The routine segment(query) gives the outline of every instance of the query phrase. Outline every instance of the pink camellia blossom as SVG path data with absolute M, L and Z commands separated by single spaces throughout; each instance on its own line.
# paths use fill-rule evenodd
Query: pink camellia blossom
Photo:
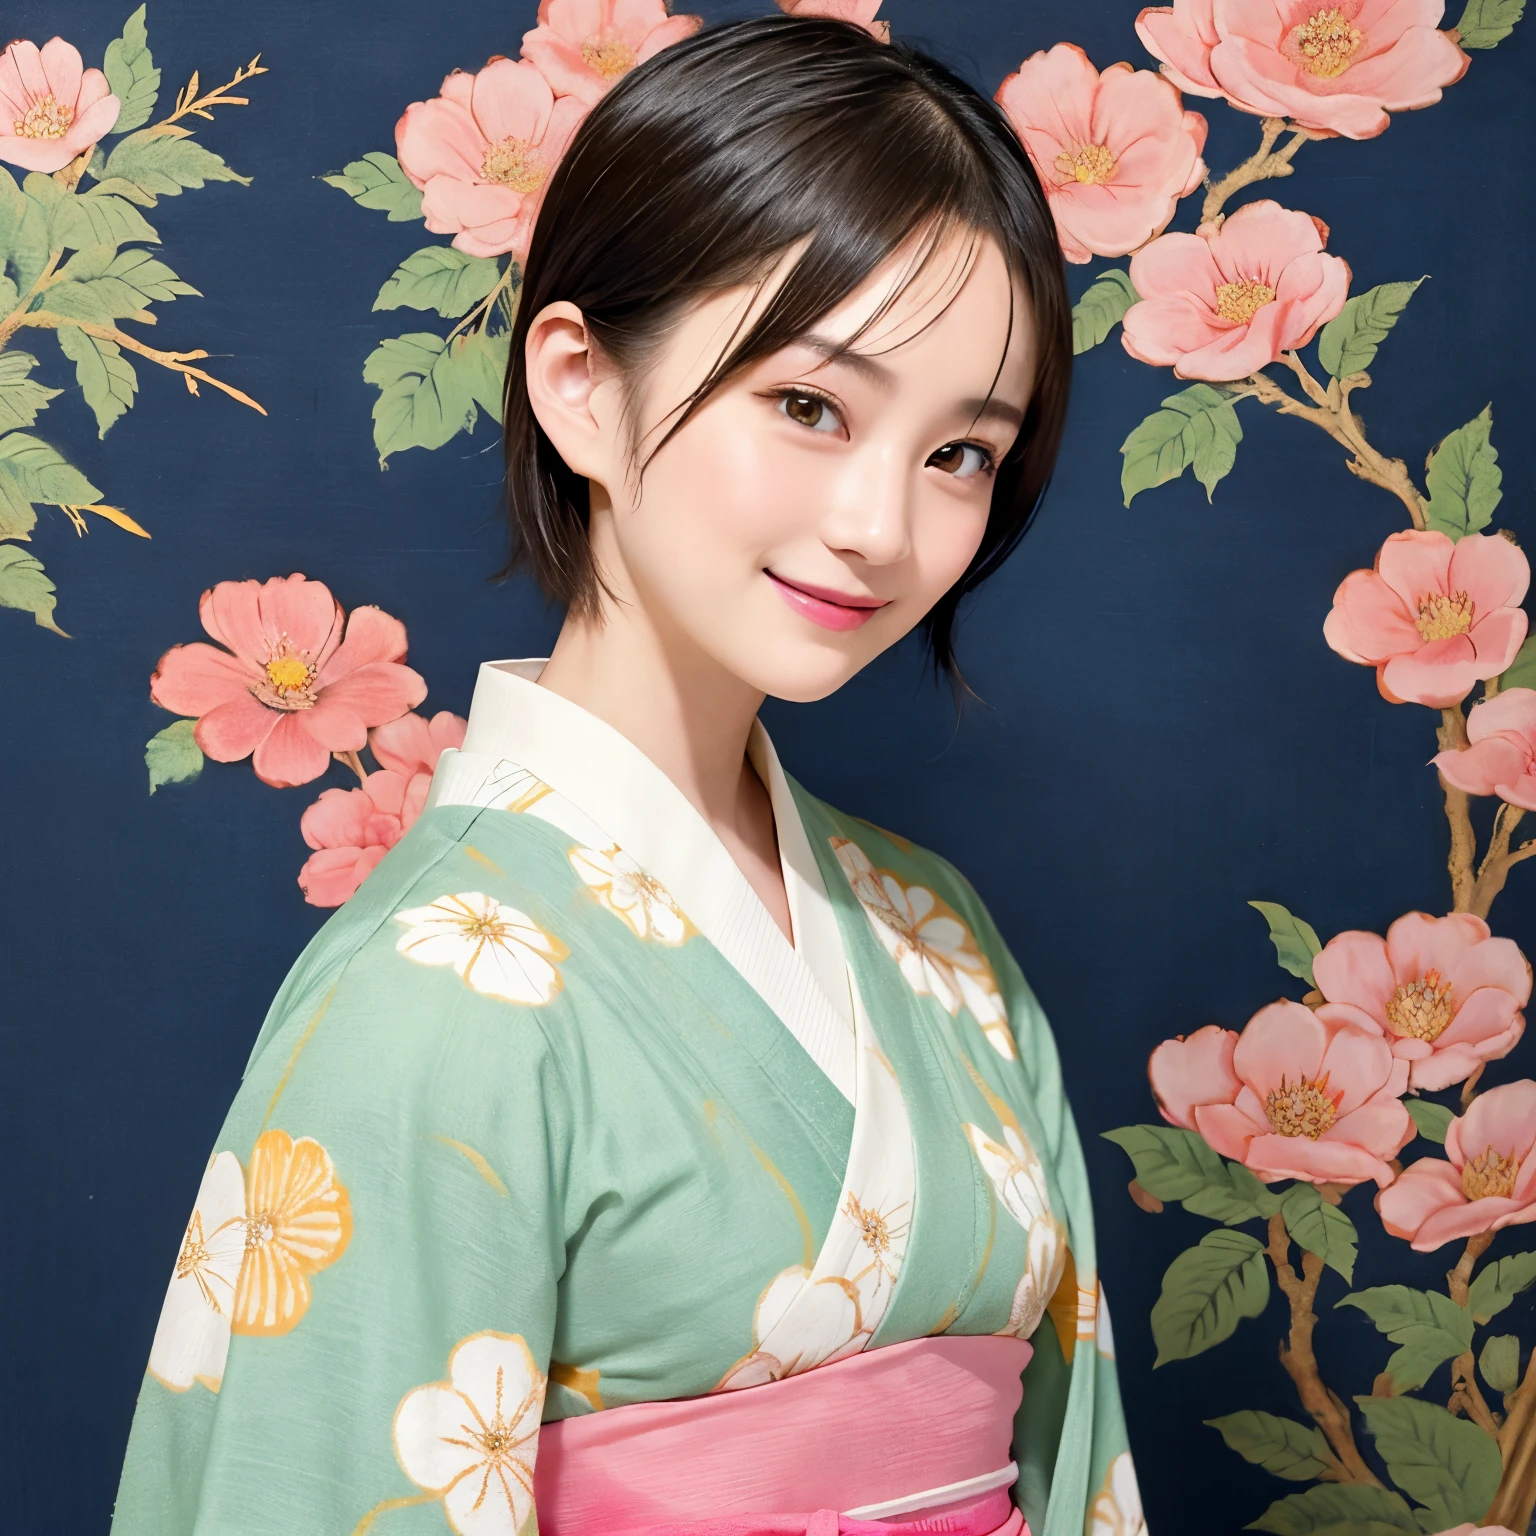
M 1172 1124 L 1197 1131 L 1217 1153 L 1243 1163 L 1265 1183 L 1291 1177 L 1308 1182 L 1354 1184 L 1373 1178 L 1383 1187 L 1395 1176 L 1388 1163 L 1416 1132 L 1400 1097 L 1407 1088 L 1408 1064 L 1395 1058 L 1381 1035 L 1350 1027 L 1332 1028 L 1301 1003 L 1282 1000 L 1258 1010 L 1240 1034 L 1209 1025 L 1189 1037 L 1164 1042 L 1152 1055 L 1148 1073 L 1162 1113 Z
M 1499 536 L 1469 534 L 1454 542 L 1439 531 L 1407 530 L 1389 535 L 1379 551 L 1373 569 L 1353 571 L 1338 587 L 1323 629 L 1328 645 L 1347 660 L 1376 667 L 1379 690 L 1387 700 L 1444 708 L 1459 703 L 1478 680 L 1496 676 L 1509 667 L 1527 634 L 1527 617 L 1521 607 L 1531 578 L 1527 557 L 1515 544 Z
M 1492 1088 L 1477 1096 L 1461 1116 L 1452 1120 L 1445 1139 L 1446 1158 L 1426 1157 L 1406 1167 L 1393 1186 L 1377 1198 L 1384 1227 L 1393 1235 L 1410 1240 L 1414 1250 L 1431 1251 L 1453 1240 L 1536 1220 L 1536 1083 L 1528 1079 Z
M 97 68 L 85 69 L 79 50 L 56 35 L 40 49 L 31 41 L 15 40 L 0 55 L 0 160 L 34 171 L 51 173 L 61 169 L 112 130 L 120 112 L 120 99 L 111 93 L 105 74 Z
M 225 650 L 199 641 L 173 647 L 163 655 L 151 680 L 151 699 L 178 715 L 199 717 L 193 736 L 206 756 L 225 763 L 251 756 L 258 778 L 279 788 L 311 781 L 327 770 L 333 751 L 355 751 L 366 745 L 369 728 L 394 720 L 425 698 L 426 682 L 403 662 L 407 647 L 405 626 L 373 605 L 354 608 L 343 629 L 343 611 L 326 586 L 296 573 L 285 579 L 225 581 L 202 593 L 199 610 L 204 629 Z
M 492 257 L 510 252 L 526 257 L 537 213 L 550 177 L 588 109 L 578 96 L 557 99 L 547 79 L 532 62 L 497 58 L 476 74 L 456 70 L 444 79 L 439 97 L 409 105 L 396 126 L 397 155 L 404 174 L 423 192 L 422 209 L 427 229 L 454 235 L 452 245 L 472 255 Z
M 664 0 L 541 0 L 536 17 L 537 25 L 523 36 L 522 57 L 536 66 L 559 97 L 571 96 L 590 109 L 619 77 L 668 46 L 692 35 L 703 24 L 700 15 L 668 15 Z
M 1338 314 L 1346 301 L 1351 274 L 1344 259 L 1323 253 L 1328 228 L 1311 216 L 1263 199 L 1241 206 L 1217 226 L 1203 223 L 1195 233 L 1169 233 L 1154 239 L 1131 258 L 1130 279 L 1140 299 L 1124 315 L 1122 340 L 1126 351 L 1143 362 L 1172 367 L 1177 377 L 1222 382 L 1243 378 L 1278 359 L 1283 352 L 1303 347 L 1323 324 Z
M 1509 804 L 1536 812 L 1536 689 L 1515 687 L 1501 690 L 1496 696 L 1474 706 L 1467 718 L 1468 748 L 1443 751 L 1431 760 L 1448 783 L 1473 795 L 1496 795 Z
M 1444 12 L 1443 0 L 1224 0 L 1176 0 L 1172 6 L 1143 8 L 1136 21 L 1137 34 L 1171 81 L 1185 92 L 1224 99 L 1241 110 L 1290 120 L 1320 136 L 1374 137 L 1388 127 L 1390 112 L 1422 108 L 1439 102 L 1442 88 L 1462 78 L 1471 58 L 1438 27 Z
M 1177 89 L 1153 72 L 1117 62 L 1100 73 L 1076 44 L 1060 43 L 1025 60 L 999 87 L 996 97 L 1035 164 L 1055 220 L 1063 254 L 1069 262 L 1088 262 L 1093 255 L 1120 256 L 1135 250 L 1166 228 L 1180 198 L 1194 190 L 1206 173 L 1202 153 L 1208 125 L 1201 114 L 1183 109 Z
M 1317 1008 L 1317 1016 L 1330 1025 L 1351 1025 L 1383 1036 L 1397 1057 L 1409 1063 L 1411 1089 L 1435 1091 L 1463 1081 L 1484 1062 L 1507 1055 L 1521 1037 L 1532 986 L 1532 968 L 1513 940 L 1492 937 L 1486 921 L 1466 912 L 1438 918 L 1412 911 L 1393 921 L 1384 937 L 1360 930 L 1337 933 L 1313 960 L 1315 985 L 1327 1001 Z
M 888 42 L 890 35 L 890 22 L 874 18 L 882 0 L 777 0 L 780 9 L 787 14 L 797 16 L 824 17 L 851 22 L 862 27 L 879 41 Z
M 463 718 L 442 710 L 429 719 L 414 713 L 374 729 L 369 738 L 374 757 L 384 766 L 367 777 L 359 789 L 326 789 L 301 817 L 301 831 L 307 844 L 316 851 L 303 866 L 297 879 L 308 903 L 326 908 L 344 903 L 421 814 L 439 755 L 445 748 L 461 746 L 467 725 Z

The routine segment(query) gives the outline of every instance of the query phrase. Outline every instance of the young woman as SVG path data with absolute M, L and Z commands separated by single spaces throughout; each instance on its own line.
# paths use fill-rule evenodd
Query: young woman
M 444 753 L 422 818 L 302 954 L 272 1006 L 200 1189 L 154 1341 L 116 1508 L 115 1536 L 401 1536 L 443 1529 L 489 1536 L 580 1536 L 906 1530 L 1063 1536 L 1140 1531 L 1081 1157 L 1046 1020 L 976 894 L 946 861 L 817 800 L 787 777 L 755 715 L 764 697 L 819 700 L 919 624 L 947 668 L 956 606 L 1015 546 L 1049 476 L 1063 425 L 1070 357 L 1068 308 L 1053 227 L 1025 153 L 994 106 L 931 60 L 839 22 L 776 17 L 708 30 L 635 68 L 591 111 L 549 183 L 526 265 L 507 382 L 505 432 L 516 556 L 569 611 L 551 659 L 482 665 L 462 751 Z

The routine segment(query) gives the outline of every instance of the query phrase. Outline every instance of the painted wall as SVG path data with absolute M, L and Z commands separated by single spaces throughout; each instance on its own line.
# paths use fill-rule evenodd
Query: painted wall
M 1495 529 L 1526 539 L 1533 476 L 1526 270 L 1536 191 L 1524 153 L 1535 129 L 1529 32 L 1518 25 L 1424 111 L 1394 113 L 1384 133 L 1300 143 L 1291 176 L 1241 188 L 1223 211 L 1270 198 L 1322 220 L 1354 294 L 1427 277 L 1398 314 L 1399 290 L 1350 309 L 1302 353 L 1320 398 L 1280 361 L 1256 382 L 1205 386 L 1128 355 L 1114 320 L 1131 282 L 1098 288 L 1105 337 L 1080 357 L 1067 448 L 1039 526 L 968 612 L 960 656 L 978 696 L 958 720 L 904 647 L 823 705 L 766 711 L 785 761 L 812 790 L 950 856 L 981 890 L 1055 1023 L 1100 1202 L 1101 1250 L 1148 1523 L 1155 1531 L 1228 1532 L 1289 1497 L 1266 1530 L 1443 1529 L 1516 1508 L 1528 1491 L 1511 1449 L 1536 1319 L 1530 1237 L 1507 1225 L 1456 1291 L 1465 1238 L 1431 1249 L 1385 1231 L 1357 1161 L 1297 1185 L 1244 1140 L 1222 1142 L 1225 1163 L 1156 1113 L 1145 1065 L 1160 1041 L 1214 1024 L 1236 1031 L 1277 996 L 1322 1003 L 1305 930 L 1282 931 L 1284 972 L 1251 900 L 1280 903 L 1324 939 L 1452 908 L 1447 811 L 1429 759 L 1458 730 L 1439 705 L 1482 698 L 1485 673 L 1519 687 L 1523 557 Z M 395 120 L 452 70 L 516 51 L 534 7 L 152 3 L 146 12 L 158 102 L 131 32 L 109 61 L 109 81 L 149 126 L 186 107 L 174 129 L 83 180 L 98 204 L 70 283 L 138 282 L 134 303 L 75 292 L 74 326 L 0 329 L 0 576 L 7 825 L 0 1014 L 6 1179 L 3 1525 L 21 1532 L 104 1532 L 149 1340 L 198 1177 L 270 997 L 325 913 L 301 894 L 301 815 L 321 791 L 358 784 L 342 763 L 303 788 L 271 789 L 244 764 L 202 767 L 183 727 L 152 754 L 165 781 L 150 795 L 145 744 L 173 722 L 147 691 L 161 654 L 200 635 L 198 595 L 222 581 L 305 573 L 351 609 L 373 603 L 404 622 L 431 711 L 465 712 L 480 659 L 543 653 L 558 623 L 527 585 L 488 583 L 504 552 L 494 421 L 421 448 L 435 433 L 396 348 L 379 454 L 371 422 L 391 336 L 450 331 L 461 314 L 370 308 L 394 267 L 441 237 L 357 203 L 365 151 L 391 152 Z M 1068 39 L 1097 64 L 1154 68 L 1128 3 L 885 0 L 894 34 L 928 45 L 991 93 L 1030 55 Z M 1488 566 L 1474 581 L 1435 542 L 1394 630 L 1359 578 L 1327 643 L 1322 629 L 1338 584 L 1409 524 L 1415 516 Z M 1489 1199 L 1536 1121 L 1516 1085 L 1536 1060 L 1512 1023 L 1512 1000 L 1466 1136 L 1497 1150 Z M 9 36 L 68 39 L 95 66 L 124 27 L 121 5 L 23 3 L 6 12 Z M 1461 1106 L 1463 1077 L 1427 1089 L 1400 1157 L 1395 1127 L 1341 1139 L 1385 1168 L 1452 1152 L 1434 1142 Z M 1301 1314 L 1316 1313 L 1315 1369 L 1353 1420 L 1322 1443 L 1275 1348 Z M 1208 1060 L 1171 1047 L 1160 1086 L 1173 1117 L 1209 1131 L 1229 1040 L 1210 1034 Z M 1482 859 L 1501 783 L 1514 800 L 1527 716 L 1505 696 L 1506 760 L 1457 759 Z M 1186 93 L 1209 127 L 1200 152 L 1218 179 L 1258 147 L 1259 117 Z M 1504 942 L 1536 944 L 1535 871 L 1512 866 L 1490 921 Z M 0 186 L 11 279 L 29 288 L 25 193 Z M 1326 1005 L 1357 1003 L 1384 1050 L 1402 1037 L 1390 987 L 1361 1001 L 1337 981 Z M 1398 689 L 1431 702 L 1391 704 L 1339 648 L 1376 660 L 1412 652 Z M 1245 1070 L 1263 1094 L 1319 1071 L 1250 1044 Z M 1154 268 L 1116 254 L 1071 266 L 1075 296 L 1112 267 L 1153 286 Z M 1126 325 L 1143 354 L 1191 338 L 1145 310 Z M 1518 7 L 1477 0 L 1462 41 L 1484 43 Z M 1456 672 L 1456 635 L 1503 607 L 1471 666 Z M 1292 230 L 1293 280 L 1340 282 Z M 1389 1067 L 1336 1070 L 1356 1097 L 1394 1087 Z M 88 265 L 102 237 L 169 267 Z M 1463 999 L 1475 929 L 1443 943 Z M 1464 855 L 1458 910 L 1479 911 L 1490 894 Z M 474 378 L 439 378 L 449 415 L 468 416 Z M 1311 1285 L 1305 1243 L 1321 1250 L 1315 1299 L 1288 1300 L 1278 1279 Z M 1347 472 L 1343 445 L 1364 429 L 1371 480 Z M 207 107 L 191 108 L 259 55 L 259 71 Z M 1196 229 L 1200 188 L 1173 210 L 1172 231 Z M 1292 318 L 1291 346 L 1338 306 Z M 698 2 L 709 21 L 765 8 Z M 1373 381 L 1328 395 L 1330 368 Z M 1450 1468 L 1438 1484 L 1405 1468 L 1425 1458 Z M 1474 423 L 1491 400 L 1495 462 Z M 1526 1178 L 1499 1210 L 1524 1221 Z M 1335 108 L 1288 98 L 1292 122 Z M 470 293 L 484 268 L 439 275 Z M 1423 980 L 1400 953 L 1391 986 Z M 1371 1486 L 1395 1481 L 1419 1514 Z M 1281 414 L 1279 388 L 1316 415 Z

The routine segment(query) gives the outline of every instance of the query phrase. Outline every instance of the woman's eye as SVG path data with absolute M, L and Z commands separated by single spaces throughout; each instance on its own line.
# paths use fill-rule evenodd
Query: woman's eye
M 931 456 L 929 463 L 958 478 L 967 479 L 988 471 L 993 467 L 992 456 L 987 450 L 974 443 L 959 442 L 945 445 Z
M 836 430 L 839 424 L 837 417 L 826 401 L 815 395 L 791 392 L 778 396 L 781 408 L 790 419 L 814 431 Z

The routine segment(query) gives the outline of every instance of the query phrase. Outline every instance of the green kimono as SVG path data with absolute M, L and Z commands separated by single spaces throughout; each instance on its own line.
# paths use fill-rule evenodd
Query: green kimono
M 484 1536 L 530 1531 L 539 1423 L 624 1405 L 742 1389 L 925 1334 L 1015 1334 L 1034 1343 L 1015 1431 L 1016 1498 L 1036 1536 L 1139 1536 L 1143 1529 L 1095 1260 L 1089 1189 L 1048 1023 L 978 897 L 945 860 L 820 803 L 785 777 L 760 726 L 750 752 L 773 800 L 796 941 L 787 941 L 690 803 L 619 733 L 535 683 L 537 662 L 482 666 L 464 748 L 439 762 L 427 809 L 304 951 L 272 1004 L 197 1195 L 153 1343 L 117 1501 L 112 1536 L 405 1536 L 444 1529 Z

